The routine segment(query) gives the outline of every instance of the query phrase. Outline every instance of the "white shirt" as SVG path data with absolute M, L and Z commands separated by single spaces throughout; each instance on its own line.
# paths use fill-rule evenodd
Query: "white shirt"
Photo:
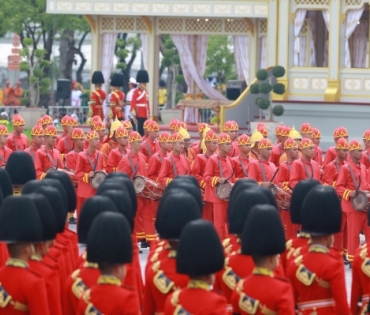
M 71 95 L 71 106 L 78 107 L 82 106 L 81 105 L 81 100 L 82 92 L 79 90 L 72 90 Z
M 124 110 L 125 108 L 125 119 L 130 119 L 131 117 L 130 111 L 131 109 L 131 105 L 127 104 L 129 105 L 125 105 Z M 131 102 L 133 94 L 133 93 L 135 90 L 135 88 L 134 88 L 130 90 L 129 91 L 126 96 L 126 102 Z

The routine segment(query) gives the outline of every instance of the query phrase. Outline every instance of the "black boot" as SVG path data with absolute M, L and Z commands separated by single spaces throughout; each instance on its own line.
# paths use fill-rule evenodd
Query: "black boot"
M 350 261 L 349 263 L 348 259 L 346 255 L 343 255 L 344 266 L 345 265 L 350 265 Z
M 147 244 L 146 240 L 142 240 L 141 243 L 141 247 L 140 245 L 141 249 L 142 249 L 150 247 L 148 243 Z

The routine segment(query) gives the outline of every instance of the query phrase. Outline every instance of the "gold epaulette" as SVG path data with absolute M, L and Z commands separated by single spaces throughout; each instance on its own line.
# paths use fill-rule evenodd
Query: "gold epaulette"
M 166 274 L 162 271 L 164 270 L 158 270 L 156 274 L 153 279 L 153 282 L 157 289 L 163 294 L 167 294 L 171 291 L 170 290 L 174 288 L 174 282 L 166 276 Z
M 361 265 L 361 269 L 367 277 L 370 277 L 370 260 L 367 256 L 367 258 L 365 258 Z
M 312 284 L 315 280 L 317 284 L 322 287 L 326 289 L 330 289 L 330 284 L 327 282 L 317 277 L 316 274 L 311 271 L 302 263 L 303 261 L 303 256 L 300 256 L 294 260 L 295 263 L 298 267 L 296 273 L 296 278 L 303 284 L 307 286 L 313 285 Z
M 103 313 L 102 313 L 91 303 L 89 303 L 86 308 L 85 313 L 87 315 L 103 315 Z
M 79 270 L 77 270 L 72 274 L 72 278 L 74 279 L 74 283 L 73 283 L 71 288 L 74 295 L 75 295 L 79 300 L 88 288 L 83 281 L 79 276 Z M 75 273 L 78 271 L 78 277 Z

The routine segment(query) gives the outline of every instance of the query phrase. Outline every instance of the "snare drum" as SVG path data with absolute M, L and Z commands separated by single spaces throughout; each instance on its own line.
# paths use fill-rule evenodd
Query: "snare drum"
M 154 200 L 158 200 L 162 197 L 164 190 L 164 189 L 160 184 L 153 180 L 149 178 L 142 176 L 136 176 L 133 181 L 133 183 L 136 194 L 146 199 Z
M 97 189 L 104 180 L 106 178 L 107 174 L 105 172 L 101 171 L 96 171 L 98 172 L 95 172 L 94 176 L 90 178 L 90 184 L 92 188 Z
M 351 198 L 351 203 L 354 209 L 358 211 L 367 211 L 369 206 L 369 196 L 366 192 L 362 191 L 357 191 L 357 193 L 355 197 Z
M 230 194 L 234 184 L 233 184 L 228 181 L 226 181 L 222 184 L 217 184 L 215 188 L 215 193 L 217 197 L 223 200 L 228 201 L 230 196 Z
M 290 207 L 291 197 L 291 192 L 283 189 L 281 187 L 275 186 L 276 188 L 276 192 L 275 199 L 277 203 L 279 211 L 280 210 L 282 210 L 289 211 Z

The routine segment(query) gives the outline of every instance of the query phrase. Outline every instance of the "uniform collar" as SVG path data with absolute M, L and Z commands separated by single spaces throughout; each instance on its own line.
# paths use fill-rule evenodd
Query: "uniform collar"
M 117 277 L 105 275 L 101 275 L 98 279 L 98 284 L 102 284 L 115 285 L 120 287 L 122 284 L 121 279 L 120 281 Z
M 325 254 L 329 252 L 328 248 L 322 245 L 314 244 L 310 246 L 309 251 L 310 252 L 312 252 L 325 253 Z
M 38 262 L 42 261 L 42 257 L 41 256 L 37 254 L 34 254 L 32 255 L 30 260 L 35 261 L 40 261 Z
M 19 259 L 13 258 L 9 258 L 7 262 L 6 261 L 6 266 L 17 267 L 17 268 L 21 268 L 25 269 L 29 267 L 28 263 L 26 261 Z
M 302 230 L 299 234 L 299 237 L 302 238 L 308 238 L 309 239 L 310 238 L 310 234 L 308 233 L 302 232 Z
M 252 273 L 256 275 L 260 275 L 272 277 L 274 276 L 273 272 L 269 269 L 260 267 L 256 267 L 254 268 Z
M 200 289 L 204 290 L 209 291 L 211 290 L 211 286 L 207 283 L 203 281 L 199 280 L 190 280 L 187 287 L 190 288 L 196 289 Z

